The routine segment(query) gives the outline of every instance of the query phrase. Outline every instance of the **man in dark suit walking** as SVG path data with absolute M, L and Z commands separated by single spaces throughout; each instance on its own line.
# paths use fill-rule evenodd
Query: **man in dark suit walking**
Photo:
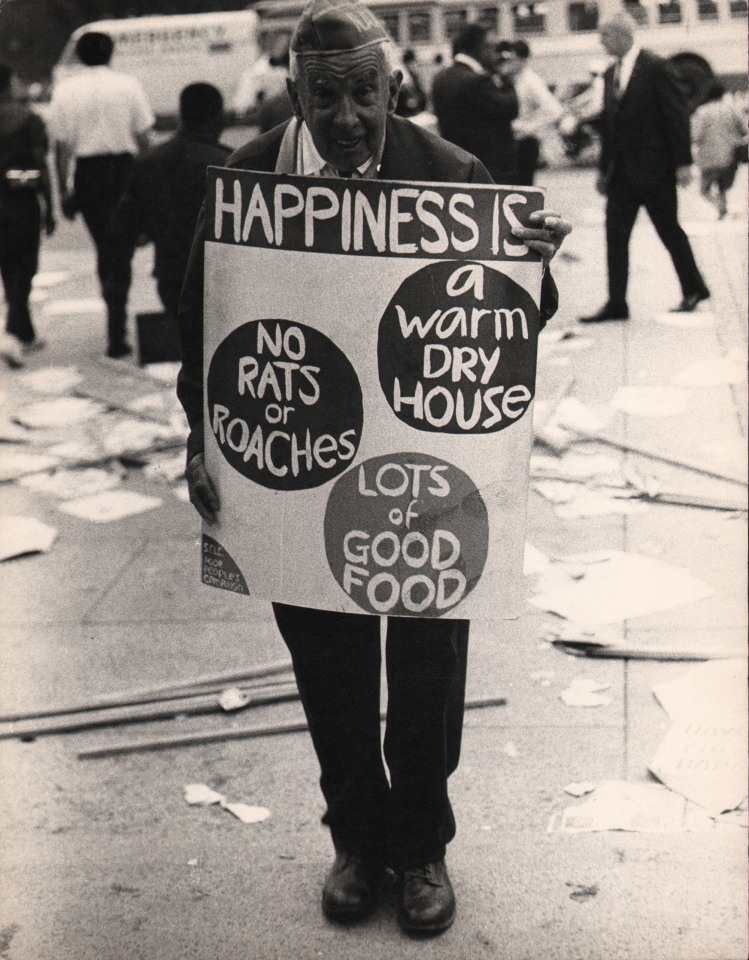
M 277 626 L 291 654 L 298 686 L 321 771 L 320 783 L 327 807 L 323 821 L 330 827 L 336 856 L 322 890 L 322 911 L 333 921 L 349 921 L 365 916 L 375 908 L 379 873 L 384 861 L 402 877 L 398 915 L 403 930 L 414 935 L 437 934 L 450 926 L 455 915 L 455 899 L 444 861 L 446 846 L 455 834 L 455 823 L 446 781 L 459 764 L 469 628 L 468 620 L 388 618 L 386 648 L 388 700 L 384 753 L 389 777 L 382 759 L 380 741 L 380 621 L 376 616 L 325 611 L 274 603 Z M 227 160 L 228 167 L 281 174 L 452 183 L 492 183 L 484 167 L 472 156 L 394 114 L 402 77 L 394 66 L 389 38 L 377 17 L 357 0 L 310 0 L 292 38 L 290 94 L 296 116 L 242 147 Z M 203 412 L 203 247 L 207 230 L 201 216 L 180 304 L 180 327 L 183 361 L 177 388 L 191 427 L 186 475 L 193 505 L 208 524 L 219 520 L 219 496 L 205 466 Z M 549 262 L 571 228 L 556 214 L 539 210 L 528 227 L 516 227 L 513 232 Z M 539 303 L 542 323 L 556 311 L 555 283 L 546 269 Z
M 475 155 L 486 168 L 496 183 L 515 183 L 515 149 L 512 122 L 518 115 L 519 105 L 513 85 L 508 78 L 495 75 L 497 63 L 494 47 L 488 40 L 486 30 L 477 23 L 472 23 L 463 28 L 454 41 L 453 50 L 454 62 L 435 77 L 432 89 L 432 101 L 441 137 Z
M 682 299 L 675 311 L 692 311 L 710 294 L 697 266 L 686 234 L 677 221 L 677 186 L 687 186 L 691 178 L 691 153 L 688 109 L 674 73 L 669 63 L 635 43 L 635 22 L 625 13 L 620 13 L 603 22 L 600 28 L 601 42 L 609 54 L 617 59 L 604 75 L 604 102 L 602 118 L 602 142 L 597 188 L 607 196 L 606 223 L 609 301 L 595 314 L 579 318 L 583 323 L 628 319 L 627 291 L 630 237 L 639 208 L 644 206 L 661 240 L 671 256 L 682 290 Z

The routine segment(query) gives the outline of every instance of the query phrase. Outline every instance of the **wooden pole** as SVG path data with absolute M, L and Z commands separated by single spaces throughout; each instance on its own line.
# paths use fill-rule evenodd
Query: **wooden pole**
M 309 728 L 306 721 L 288 721 L 262 726 L 236 728 L 228 730 L 186 734 L 171 737 L 167 736 L 128 742 L 83 750 L 78 753 L 78 759 L 94 759 L 137 752 L 156 751 L 169 748 L 224 741 L 256 738 L 305 731 Z M 506 698 L 482 698 L 467 700 L 465 704 L 465 710 L 469 710 L 506 705 Z M 386 718 L 383 712 L 381 719 Z
M 280 661 L 223 674 L 200 677 L 179 683 L 172 683 L 128 692 L 107 694 L 79 704 L 38 710 L 0 715 L 0 723 L 38 719 L 100 710 L 156 702 L 204 693 L 219 692 L 226 687 L 238 682 L 246 683 L 289 671 L 292 665 L 287 661 Z
M 162 703 L 150 703 L 113 708 L 77 715 L 72 714 L 61 717 L 51 717 L 39 722 L 13 723 L 9 724 L 10 729 L 0 730 L 0 740 L 13 738 L 28 739 L 44 735 L 72 732 L 100 727 L 167 719 L 182 715 L 193 715 L 223 711 L 216 694 L 205 694 Z M 265 692 L 261 690 L 250 698 L 240 709 L 296 700 L 300 697 L 295 685 Z M 224 712 L 237 712 L 232 710 Z

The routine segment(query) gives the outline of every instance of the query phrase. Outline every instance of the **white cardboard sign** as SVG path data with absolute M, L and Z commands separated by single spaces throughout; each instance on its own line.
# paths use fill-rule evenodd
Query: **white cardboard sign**
M 509 617 L 519 613 L 542 270 L 541 260 L 510 232 L 543 204 L 541 190 L 475 186 L 302 178 L 213 168 L 208 177 L 204 351 L 206 462 L 222 501 L 219 524 L 203 529 L 202 582 L 242 594 L 321 609 L 421 617 Z

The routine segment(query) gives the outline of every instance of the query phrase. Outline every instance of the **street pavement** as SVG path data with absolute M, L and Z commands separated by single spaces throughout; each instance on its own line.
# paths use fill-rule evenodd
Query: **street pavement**
M 702 830 L 562 832 L 558 816 L 577 801 L 563 789 L 577 781 L 654 783 L 647 766 L 670 723 L 651 687 L 693 669 L 687 662 L 574 658 L 547 643 L 563 621 L 529 603 L 520 620 L 473 624 L 467 693 L 471 697 L 506 697 L 506 705 L 469 712 L 466 719 L 461 765 L 450 786 L 459 829 L 447 857 L 459 903 L 454 928 L 434 940 L 410 940 L 397 927 L 392 884 L 372 918 L 343 929 L 322 918 L 318 898 L 332 848 L 322 825 L 316 762 L 306 733 L 80 760 L 78 751 L 147 736 L 227 729 L 302 717 L 298 703 L 266 706 L 228 716 L 200 716 L 0 742 L 0 956 L 9 960 L 306 960 L 317 958 L 488 960 L 739 960 L 747 956 L 746 830 L 724 822 Z M 130 462 L 122 488 L 159 499 L 158 507 L 118 521 L 98 524 L 60 511 L 60 501 L 14 483 L 0 483 L 1 513 L 29 516 L 55 526 L 59 535 L 49 552 L 0 564 L 1 686 L 3 713 L 92 700 L 100 695 L 228 672 L 283 659 L 286 652 L 264 604 L 199 585 L 198 523 L 190 505 Z M 663 325 L 654 318 L 680 300 L 678 286 L 667 256 L 643 215 L 632 238 L 631 321 L 582 328 L 575 317 L 598 308 L 606 297 L 601 205 L 590 169 L 544 171 L 549 206 L 559 209 L 576 227 L 554 265 L 563 304 L 544 339 L 538 374 L 538 398 L 549 402 L 564 391 L 598 411 L 624 386 L 666 387 L 691 362 L 747 350 L 746 185 L 741 177 L 731 197 L 731 216 L 721 223 L 693 187 L 682 196 L 682 215 L 714 297 L 700 308 L 715 321 L 692 329 Z M 616 622 L 610 627 L 618 642 L 659 646 L 744 644 L 746 635 L 746 514 L 656 502 L 639 512 L 563 519 L 535 489 L 530 493 L 528 541 L 552 559 L 603 549 L 633 553 L 684 567 L 714 591 L 710 597 Z M 20 387 L 25 372 L 72 365 L 91 381 L 110 385 L 136 367 L 135 361 L 103 363 L 104 329 L 90 247 L 79 223 L 66 224 L 44 245 L 41 271 L 65 276 L 36 295 L 36 325 L 48 346 L 17 371 L 4 370 L 2 386 L 11 416 L 27 394 Z M 685 410 L 667 417 L 615 413 L 608 432 L 672 456 L 718 465 L 715 450 L 745 446 L 747 402 L 746 383 L 691 388 Z M 685 494 L 744 498 L 745 488 L 609 448 L 593 447 Z M 182 789 L 202 782 L 231 800 L 268 808 L 272 815 L 262 823 L 244 824 L 219 806 L 188 806 Z M 559 694 L 579 676 L 605 684 L 610 703 L 597 707 L 568 707 Z M 146 248 L 136 256 L 132 313 L 158 308 Z M 537 576 L 526 577 L 528 598 L 540 589 Z M 559 329 L 571 335 L 552 343 Z

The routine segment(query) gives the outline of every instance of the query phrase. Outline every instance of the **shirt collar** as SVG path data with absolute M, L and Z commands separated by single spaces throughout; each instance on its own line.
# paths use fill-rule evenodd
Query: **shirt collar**
M 621 59 L 620 63 L 623 71 L 630 73 L 637 58 L 642 49 L 640 45 L 634 42 L 632 46 Z
M 463 64 L 469 67 L 474 72 L 480 74 L 486 73 L 484 68 L 475 58 L 463 53 L 457 53 L 454 58 L 454 62 Z
M 324 160 L 318 152 L 306 122 L 301 122 L 299 132 L 298 149 L 296 167 L 296 173 L 305 176 L 317 177 L 324 176 L 340 176 L 339 172 Z M 364 178 L 368 172 L 372 173 L 372 165 L 376 163 L 376 170 L 379 170 L 382 154 L 382 148 L 378 155 L 374 155 L 355 170 L 353 176 L 357 178 Z

